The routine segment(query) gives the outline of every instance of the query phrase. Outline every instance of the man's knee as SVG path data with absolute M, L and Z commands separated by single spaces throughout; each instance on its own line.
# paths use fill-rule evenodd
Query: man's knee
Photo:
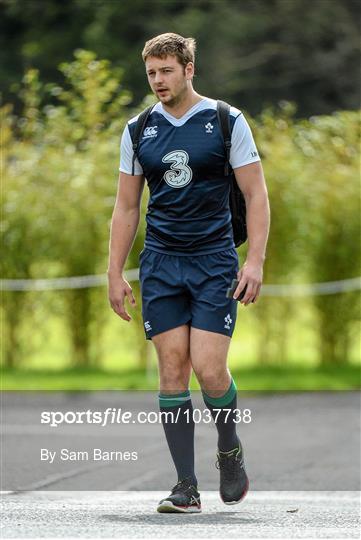
M 191 364 L 189 356 L 184 354 L 182 351 L 178 351 L 175 349 L 171 349 L 163 355 L 159 357 L 159 366 L 160 386 L 161 392 L 174 393 L 182 392 L 188 389 L 191 370 Z
M 195 374 L 202 389 L 209 392 L 216 391 L 222 391 L 228 383 L 230 377 L 228 369 L 223 365 L 218 366 L 211 369 L 206 365 L 199 366 L 199 364 L 195 370 L 194 368 Z
M 195 374 L 200 385 L 202 389 L 206 387 L 215 383 L 216 382 L 216 378 L 214 374 L 207 372 L 207 370 L 198 367 L 195 371 Z

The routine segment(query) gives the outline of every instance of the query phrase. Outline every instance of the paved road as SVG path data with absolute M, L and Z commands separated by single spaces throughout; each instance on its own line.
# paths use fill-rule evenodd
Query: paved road
M 97 425 L 63 425 L 53 428 L 40 423 L 40 414 L 44 411 L 102 411 L 111 406 L 133 412 L 157 410 L 156 394 L 147 393 L 101 392 L 68 394 L 62 393 L 3 393 L 2 438 L 3 538 L 67 537 L 90 538 L 248 538 L 359 538 L 360 488 L 360 396 L 357 392 L 313 393 L 287 393 L 270 395 L 240 395 L 238 402 L 240 409 L 249 408 L 252 412 L 252 423 L 239 425 L 238 431 L 245 447 L 247 468 L 252 488 L 243 504 L 232 507 L 223 506 L 218 496 L 218 471 L 214 468 L 216 439 L 214 425 L 201 422 L 196 426 L 196 466 L 203 505 L 202 515 L 184 516 L 157 515 L 154 510 L 157 502 L 175 482 L 175 474 L 164 439 L 162 426 L 157 424 L 113 424 L 102 428 Z M 63 448 L 89 453 L 90 460 L 63 461 L 57 457 L 52 464 L 39 458 L 41 447 L 58 452 Z M 93 461 L 91 451 L 98 447 L 105 451 L 137 452 L 138 459 L 134 461 Z M 205 409 L 200 396 L 194 395 L 194 408 Z
M 164 493 L 158 492 L 49 492 L 30 492 L 19 495 L 7 495 L 2 498 L 3 511 L 2 538 L 63 538 L 67 537 L 86 538 L 172 538 L 176 539 L 203 538 L 302 538 L 359 538 L 360 530 L 359 514 L 360 506 L 359 493 L 351 492 L 292 492 L 251 492 L 241 505 L 229 507 L 222 504 L 216 492 L 203 492 L 202 497 L 203 513 L 195 515 L 175 515 L 157 514 L 154 510 L 155 504 Z
M 41 411 L 101 411 L 111 406 L 136 414 L 140 411 L 157 411 L 157 399 L 155 393 L 137 392 L 98 392 L 68 394 L 62 393 L 26 392 L 4 394 L 2 400 L 3 408 L 2 427 L 3 472 L 2 489 L 7 491 L 28 490 L 137 490 L 146 491 L 169 489 L 175 481 L 175 473 L 165 441 L 162 426 L 158 424 L 113 424 L 103 427 L 98 425 L 76 424 L 51 427 L 40 423 Z M 288 393 L 269 395 L 239 395 L 238 405 L 241 409 L 248 408 L 252 411 L 252 423 L 239 424 L 238 430 L 245 448 L 246 464 L 252 491 L 284 490 L 293 491 L 340 491 L 360 491 L 360 395 L 356 392 L 313 393 Z M 196 425 L 196 468 L 200 487 L 204 490 L 218 490 L 218 471 L 214 468 L 216 449 L 216 433 L 214 425 L 201 422 Z M 137 452 L 137 460 L 93 461 L 94 447 L 108 451 Z M 64 448 L 75 452 L 86 451 L 89 459 L 60 460 L 60 451 Z M 40 459 L 41 448 L 58 452 L 53 463 Z M 199 395 L 194 395 L 194 407 L 204 411 L 204 405 Z

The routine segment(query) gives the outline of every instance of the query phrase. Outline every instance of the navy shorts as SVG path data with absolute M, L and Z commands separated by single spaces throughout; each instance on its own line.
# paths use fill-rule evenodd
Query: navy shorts
M 238 256 L 235 248 L 206 255 L 186 256 L 170 255 L 161 253 L 145 248 L 141 253 L 139 258 L 140 266 L 139 274 L 142 299 L 142 313 L 146 339 L 150 339 L 160 333 L 187 324 L 195 328 L 218 333 L 232 337 L 237 315 L 237 301 L 226 297 L 226 291 L 231 285 L 232 279 L 236 279 L 239 268 Z

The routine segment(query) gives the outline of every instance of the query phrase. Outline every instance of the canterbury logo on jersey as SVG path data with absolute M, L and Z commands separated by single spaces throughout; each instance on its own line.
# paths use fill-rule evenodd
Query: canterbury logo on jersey
M 153 126 L 149 127 L 146 127 L 144 130 L 143 135 L 143 139 L 145 138 L 156 137 L 157 135 L 157 130 L 158 126 Z

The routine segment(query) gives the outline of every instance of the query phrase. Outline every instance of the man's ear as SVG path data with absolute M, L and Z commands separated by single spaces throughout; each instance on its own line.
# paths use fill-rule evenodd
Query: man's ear
M 185 67 L 185 73 L 187 80 L 191 80 L 193 78 L 194 74 L 194 66 L 193 62 L 188 62 L 186 66 Z

